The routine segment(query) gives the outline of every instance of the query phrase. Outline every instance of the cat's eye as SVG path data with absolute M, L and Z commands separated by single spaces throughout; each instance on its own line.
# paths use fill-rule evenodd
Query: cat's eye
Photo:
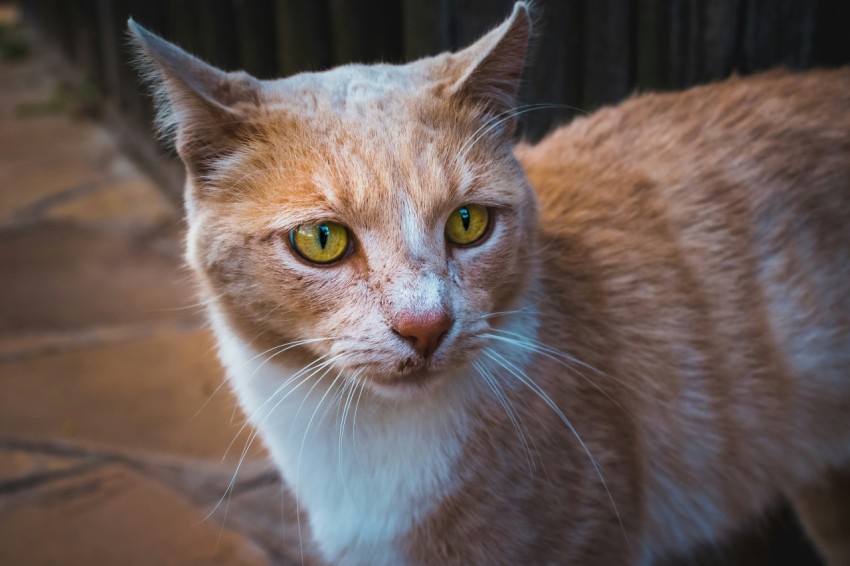
M 324 222 L 320 223 L 301 225 L 290 232 L 290 242 L 293 249 L 302 257 L 308 261 L 319 264 L 327 264 L 341 259 L 346 253 L 350 246 L 350 241 L 348 230 L 340 224 L 332 222 Z
M 445 230 L 445 234 L 448 241 L 454 244 L 464 246 L 471 245 L 480 240 L 487 232 L 490 220 L 490 214 L 486 207 L 474 204 L 467 204 L 456 209 L 450 216 L 446 224 Z

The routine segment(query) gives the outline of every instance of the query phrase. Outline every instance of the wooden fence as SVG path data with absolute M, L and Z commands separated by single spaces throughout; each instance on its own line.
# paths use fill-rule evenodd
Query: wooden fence
M 347 62 L 401 62 L 468 44 L 511 13 L 512 0 L 20 0 L 26 16 L 47 37 L 56 41 L 71 60 L 97 85 L 109 104 L 124 120 L 149 129 L 151 114 L 150 101 L 140 93 L 137 77 L 128 63 L 125 29 L 128 16 L 223 69 L 243 68 L 262 78 L 283 76 L 306 70 L 319 70 Z M 732 72 L 748 73 L 779 65 L 797 68 L 850 63 L 850 43 L 841 14 L 843 0 L 535 0 L 537 40 L 524 82 L 523 103 L 556 103 L 566 107 L 529 112 L 522 117 L 522 134 L 535 140 L 554 124 L 569 120 L 580 109 L 587 110 L 620 100 L 634 91 L 679 88 L 728 76 Z

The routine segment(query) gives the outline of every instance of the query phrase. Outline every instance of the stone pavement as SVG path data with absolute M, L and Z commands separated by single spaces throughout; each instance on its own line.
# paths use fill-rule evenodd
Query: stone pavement
M 227 491 L 249 430 L 242 432 L 225 459 L 221 459 L 244 421 L 226 387 L 219 389 L 223 376 L 181 260 L 181 213 L 120 153 L 107 133 L 95 123 L 76 120 L 44 102 L 54 96 L 59 65 L 40 52 L 22 62 L 0 62 L 0 565 L 88 564 L 216 564 L 243 565 L 301 563 L 295 527 L 284 529 L 282 517 L 294 521 L 285 493 L 260 449 L 252 448 L 231 489 Z

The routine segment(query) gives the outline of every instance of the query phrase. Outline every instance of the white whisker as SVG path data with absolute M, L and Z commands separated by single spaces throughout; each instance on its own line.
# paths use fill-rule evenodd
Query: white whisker
M 476 369 L 492 392 L 497 400 L 503 408 L 516 432 L 525 453 L 529 469 L 530 476 L 533 477 L 534 465 L 534 461 L 528 444 L 517 419 L 518 415 L 515 416 L 504 393 L 498 386 L 494 377 L 488 373 L 480 362 L 473 361 L 472 365 Z
M 489 335 L 488 337 L 507 342 L 537 353 L 556 362 L 580 377 L 605 396 L 615 405 L 625 412 L 630 413 L 623 405 L 614 399 L 585 374 L 569 364 L 572 363 L 578 365 L 614 382 L 637 395 L 645 396 L 647 393 L 608 374 L 562 351 L 541 342 L 513 332 L 499 329 L 491 329 L 510 336 L 501 336 Z
M 305 444 L 313 421 L 321 406 L 338 381 L 344 374 L 340 371 L 320 399 L 311 415 L 304 432 L 297 459 L 295 488 L 296 498 L 296 513 L 298 518 L 299 542 L 302 564 L 304 560 L 303 543 L 301 530 L 300 513 L 300 499 L 299 494 L 301 461 Z M 309 396 L 310 391 L 318 385 L 327 373 L 327 370 L 316 382 L 305 397 Z
M 222 496 L 210 512 L 204 517 L 204 521 L 213 515 L 225 500 L 227 500 L 224 518 L 226 520 L 230 500 L 239 472 L 252 445 L 262 427 L 274 411 L 286 398 L 319 371 L 333 363 L 338 358 L 332 358 L 321 364 L 295 386 L 286 393 L 268 413 L 249 436 L 243 449 L 232 477 Z M 293 376 L 288 379 L 252 414 L 256 417 L 261 409 L 268 403 L 290 383 L 297 377 Z M 239 430 L 230 444 L 222 460 L 226 458 L 227 454 L 243 430 L 251 423 L 250 418 Z M 304 372 L 311 366 L 320 360 L 315 360 L 297 372 L 296 376 Z
M 560 419 L 574 437 L 587 456 L 601 482 L 614 511 L 628 546 L 631 548 L 631 544 L 612 494 L 605 480 L 600 466 L 582 439 L 578 432 L 563 412 L 545 391 L 537 384 L 521 369 L 500 354 L 488 348 L 482 352 L 505 369 L 540 398 Z

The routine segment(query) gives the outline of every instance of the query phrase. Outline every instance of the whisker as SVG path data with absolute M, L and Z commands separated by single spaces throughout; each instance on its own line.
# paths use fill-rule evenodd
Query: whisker
M 555 354 L 594 372 L 601 375 L 606 375 L 602 371 L 589 364 L 561 351 L 554 348 L 542 342 L 536 340 L 532 340 L 527 336 L 511 331 L 500 329 L 493 329 L 504 334 L 510 335 L 520 339 L 533 341 L 537 345 L 551 353 Z
M 284 348 L 283 351 L 290 349 L 289 347 L 294 347 L 311 342 L 332 339 L 330 338 L 319 338 L 317 339 L 311 339 L 299 340 L 276 346 L 258 354 L 244 363 L 240 368 L 244 368 L 247 364 L 270 351 L 280 348 Z M 226 376 L 189 420 L 191 422 L 202 412 L 211 401 L 212 399 L 229 380 Z M 255 375 L 252 373 L 246 381 Z M 231 423 L 234 416 L 231 414 Z
M 578 432 L 563 412 L 544 390 L 527 375 L 524 371 L 496 352 L 486 348 L 483 353 L 489 357 L 496 363 L 502 366 L 512 375 L 539 397 L 559 418 L 575 438 L 587 456 L 602 484 L 619 523 L 627 544 L 631 549 L 631 544 L 612 494 L 603 476 L 601 468 L 580 436 Z
M 351 386 L 348 393 L 343 410 L 340 425 L 338 444 L 338 470 L 341 480 L 344 480 L 344 475 L 342 467 L 342 448 L 345 430 L 345 425 L 357 388 L 358 383 L 357 378 L 362 371 L 363 370 L 358 370 L 351 376 L 350 380 Z
M 574 363 L 614 382 L 639 396 L 646 396 L 648 393 L 590 365 L 564 352 L 532 338 L 510 331 L 494 328 L 493 331 L 512 336 L 517 338 L 491 336 L 492 337 L 536 352 L 552 360 L 569 369 L 575 374 L 581 377 L 627 414 L 629 411 L 591 380 L 588 376 L 566 362 Z
M 352 449 L 354 456 L 354 463 L 359 465 L 356 435 L 356 426 L 358 410 L 362 396 L 367 386 L 368 378 L 361 380 L 360 391 L 354 406 L 354 411 L 352 421 Z
M 313 421 L 319 409 L 330 392 L 334 387 L 338 380 L 344 375 L 341 370 L 320 399 L 308 421 L 303 437 L 299 451 L 296 469 L 296 486 L 295 490 L 296 496 L 296 513 L 298 518 L 299 542 L 302 564 L 304 560 L 303 547 L 303 542 L 301 536 L 300 509 L 300 497 L 298 496 L 300 483 L 300 475 L 301 461 L 305 444 Z M 316 385 L 323 379 L 327 372 L 317 380 Z
M 306 382 L 309 378 L 334 360 L 330 360 L 323 362 L 322 360 L 327 357 L 327 354 L 309 363 L 300 370 L 288 378 L 247 418 L 245 423 L 240 428 L 233 440 L 228 446 L 222 458 L 224 460 L 238 437 L 242 432 L 259 414 L 261 410 L 285 388 L 291 383 L 305 373 L 314 369 L 312 373 L 303 379 L 301 383 Z M 312 367 L 318 364 L 317 368 Z
M 295 415 L 293 422 L 297 421 L 297 417 L 309 395 L 328 373 L 332 367 L 332 364 L 342 356 L 338 355 L 330 359 L 323 362 L 289 391 L 270 409 L 268 413 L 258 425 L 248 441 L 234 475 L 234 481 L 240 467 L 251 445 L 258 435 L 264 424 L 271 416 L 284 400 L 314 375 L 323 369 L 325 370 L 307 392 Z M 299 539 L 299 543 L 301 540 L 300 517 L 300 507 L 298 494 L 296 489 L 295 493 L 296 501 L 296 513 L 298 521 Z M 265 405 L 285 386 L 281 386 L 262 404 Z M 303 560 L 303 546 L 302 548 L 302 562 Z M 310 365 L 319 360 L 314 360 Z M 290 382 L 291 378 L 286 381 Z
M 225 510 L 225 521 L 229 505 L 230 497 L 233 491 L 239 471 L 254 441 L 258 435 L 259 431 L 274 411 L 286 398 L 317 373 L 334 362 L 337 358 L 333 358 L 322 363 L 294 387 L 284 395 L 284 396 L 269 412 L 251 433 L 241 454 L 231 480 L 225 490 L 225 492 L 210 512 L 205 516 L 203 520 L 209 519 L 226 499 L 228 504 Z M 263 407 L 280 392 L 282 391 L 285 386 L 294 379 L 290 378 L 269 397 L 253 414 L 255 417 Z M 226 457 L 227 453 L 241 434 L 242 431 L 250 424 L 251 420 L 246 420 L 228 447 L 222 460 Z M 320 360 L 316 360 L 298 372 L 299 373 L 306 371 L 308 366 L 313 364 Z
M 485 334 L 486 337 L 497 339 L 528 349 L 542 356 L 555 362 L 569 370 L 574 374 L 580 377 L 586 382 L 603 395 L 614 405 L 627 414 L 631 414 L 625 407 L 586 375 L 564 361 L 549 353 L 546 348 L 539 344 L 532 343 L 531 341 L 523 343 L 521 340 L 517 340 Z
M 200 309 L 206 307 L 209 302 L 216 300 L 224 296 L 227 293 L 222 293 L 192 304 L 175 307 L 165 308 L 149 309 L 143 312 L 150 313 L 156 313 L 173 312 L 194 309 Z
M 511 423 L 515 430 L 526 455 L 530 476 L 533 478 L 534 465 L 528 444 L 516 418 L 507 401 L 503 392 L 498 387 L 493 377 L 486 372 L 482 365 L 475 361 L 471 363 L 484 380 L 493 393 L 495 397 L 505 411 Z
M 485 123 L 486 129 L 482 132 L 480 127 L 464 144 L 458 152 L 458 161 L 464 160 L 469 152 L 476 143 L 487 135 L 491 131 L 507 121 L 517 116 L 536 110 L 565 107 L 576 109 L 565 105 L 544 103 L 521 106 L 504 112 Z
M 245 384 L 249 381 L 269 362 L 275 357 L 291 349 L 306 344 L 322 341 L 333 340 L 330 336 L 325 338 L 314 338 L 298 340 L 290 342 L 280 345 L 274 346 L 254 356 L 245 362 L 240 366 L 240 370 L 245 367 L 250 363 L 266 353 L 276 350 L 275 353 L 266 358 L 248 377 L 244 379 Z M 231 423 L 235 417 L 236 410 L 236 406 L 231 416 Z M 217 390 L 224 384 L 222 383 Z M 214 390 L 213 394 L 217 393 Z
M 458 151 L 458 154 L 465 154 L 464 150 L 469 142 L 478 135 L 482 130 L 487 129 L 482 135 L 486 135 L 492 128 L 505 121 L 523 112 L 544 109 L 560 108 L 573 110 L 581 113 L 587 115 L 587 112 L 577 107 L 562 104 L 550 103 L 536 103 L 523 105 L 506 110 L 490 118 L 471 135 L 467 139 Z M 487 127 L 495 123 L 495 126 Z

